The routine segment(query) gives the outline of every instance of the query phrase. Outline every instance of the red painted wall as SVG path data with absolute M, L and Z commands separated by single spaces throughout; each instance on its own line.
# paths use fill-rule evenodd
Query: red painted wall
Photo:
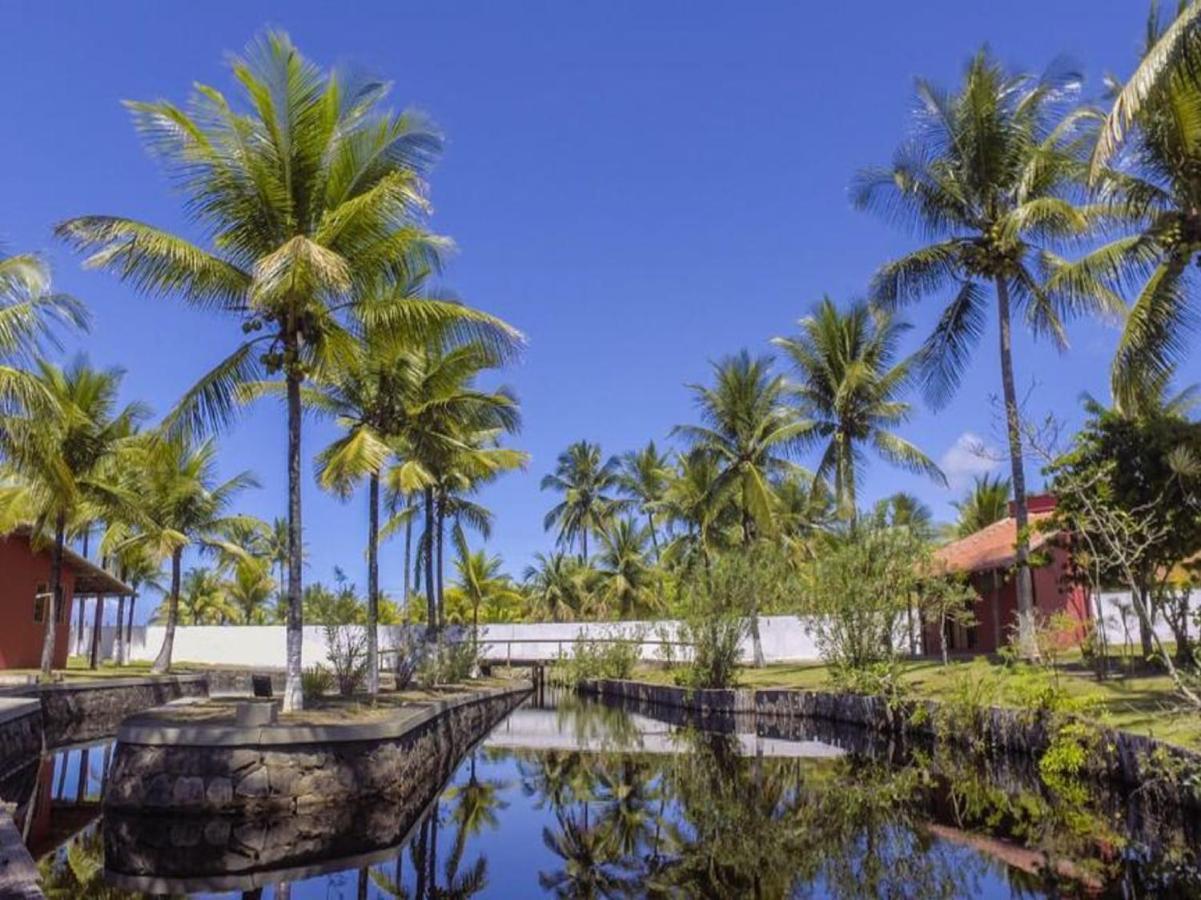
M 50 554 L 48 550 L 33 552 L 27 537 L 16 535 L 0 538 L 0 669 L 36 668 L 40 665 L 45 623 L 34 621 L 34 600 L 39 584 L 48 584 L 50 577 Z M 62 572 L 64 609 L 57 627 L 53 667 L 65 668 L 68 652 L 69 626 L 75 576 L 69 565 L 64 567 Z
M 992 573 L 976 573 L 970 582 L 980 597 L 974 609 L 977 623 L 969 634 L 964 629 L 955 629 L 948 647 L 958 653 L 993 653 L 1009 642 L 1017 611 L 1016 587 L 1011 574 L 1006 577 L 999 572 L 995 582 Z M 1070 555 L 1065 548 L 1047 547 L 1040 551 L 1050 557 L 1049 564 L 1032 570 L 1035 607 L 1042 617 L 1049 617 L 1059 612 L 1066 612 L 1082 624 L 1080 628 L 1065 631 L 1061 637 L 1064 646 L 1073 643 L 1081 636 L 1083 625 L 1090 617 L 1088 590 L 1068 579 Z M 941 652 L 937 626 L 927 625 L 923 635 L 925 653 L 933 655 Z

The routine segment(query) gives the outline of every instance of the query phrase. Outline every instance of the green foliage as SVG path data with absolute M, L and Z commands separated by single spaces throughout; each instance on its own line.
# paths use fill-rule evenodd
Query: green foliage
M 895 358 L 900 337 L 909 328 L 881 309 L 857 302 L 841 313 L 830 297 L 824 298 L 812 315 L 799 321 L 801 333 L 797 338 L 775 338 L 772 343 L 784 350 L 798 375 L 793 389 L 799 404 L 800 427 L 794 435 L 802 444 L 822 444 L 822 456 L 816 475 L 833 481 L 835 496 L 841 514 L 848 519 L 856 514 L 856 481 L 865 464 L 863 446 L 871 446 L 880 457 L 909 471 L 922 473 L 945 485 L 945 479 L 938 467 L 920 450 L 893 431 L 910 417 L 911 406 L 900 398 L 908 386 L 915 361 L 912 357 Z
M 302 676 L 302 691 L 306 701 L 316 700 L 332 691 L 335 681 L 334 673 L 320 664 L 314 664 L 304 670 Z
M 616 632 L 610 630 L 605 634 L 578 639 L 573 642 L 570 654 L 562 655 L 553 668 L 552 677 L 557 682 L 573 688 L 588 680 L 607 679 L 621 680 L 629 678 L 641 657 L 642 633 L 637 633 L 631 638 L 616 638 Z
M 892 658 L 896 654 L 900 619 L 906 609 L 907 597 L 919 587 L 920 564 L 924 557 L 923 543 L 909 530 L 883 527 L 868 521 L 828 540 L 805 570 L 802 612 L 809 617 L 809 626 L 825 662 L 836 668 L 863 668 L 872 663 Z
M 418 684 L 426 688 L 461 683 L 472 677 L 478 667 L 480 650 L 474 632 L 469 631 L 453 641 L 440 641 L 435 644 L 427 644 L 416 670 L 415 679 Z
M 982 476 L 976 476 L 972 487 L 963 498 L 953 504 L 958 513 L 958 518 L 955 524 L 955 532 L 958 537 L 966 537 L 1008 516 L 1008 505 L 1012 487 L 1012 481 L 999 475 L 991 477 L 986 474 Z
M 619 487 L 619 460 L 615 457 L 604 458 L 600 446 L 586 441 L 580 441 L 570 445 L 557 459 L 555 471 L 541 479 L 541 489 L 554 491 L 563 495 L 563 499 L 546 514 L 544 521 L 545 530 L 557 529 L 556 547 L 569 548 L 578 542 L 581 561 L 588 558 L 588 536 L 606 529 L 615 508 L 616 500 L 612 495 Z

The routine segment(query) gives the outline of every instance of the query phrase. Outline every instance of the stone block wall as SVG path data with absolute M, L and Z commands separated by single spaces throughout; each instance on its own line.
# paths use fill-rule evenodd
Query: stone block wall
M 207 675 L 181 675 L 148 678 L 114 679 L 75 683 L 69 682 L 37 686 L 28 690 L 24 695 L 38 697 L 41 701 L 46 744 L 51 747 L 88 741 L 114 734 L 121 721 L 128 716 L 182 698 L 208 696 Z
M 678 687 L 629 681 L 600 680 L 583 684 L 582 691 L 601 697 L 663 705 L 690 711 L 704 718 L 749 712 L 757 718 L 783 720 L 798 718 L 843 723 L 904 738 L 934 739 L 940 706 L 936 701 L 916 701 L 891 706 L 884 697 L 823 691 L 778 689 L 694 691 Z M 1098 753 L 1089 765 L 1091 772 L 1131 788 L 1150 787 L 1168 772 L 1201 773 L 1201 754 L 1154 738 L 1111 729 L 1099 729 Z M 1045 720 L 1022 710 L 992 707 L 982 711 L 972 733 L 944 736 L 961 744 L 980 737 L 994 754 L 1039 757 L 1052 740 Z M 1201 788 L 1193 777 L 1191 790 L 1178 792 L 1180 802 L 1201 808 Z
M 453 765 L 469 746 L 526 697 L 528 689 L 477 693 L 415 720 L 388 739 L 353 740 L 354 726 L 309 727 L 303 743 L 237 744 L 233 738 L 219 746 L 119 742 L 109 775 L 105 801 L 106 809 L 191 815 L 220 814 L 241 816 L 276 811 L 305 811 L 336 804 L 353 804 L 366 799 L 407 795 L 414 785 Z

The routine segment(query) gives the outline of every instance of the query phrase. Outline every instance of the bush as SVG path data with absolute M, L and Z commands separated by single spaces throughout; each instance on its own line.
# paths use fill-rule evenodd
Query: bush
M 456 640 L 440 641 L 432 646 L 426 645 L 424 653 L 420 655 L 415 674 L 416 680 L 422 687 L 429 688 L 439 685 L 459 683 L 472 677 L 477 670 L 479 658 L 479 647 L 474 632 L 468 631 L 455 635 Z
M 401 631 L 397 643 L 389 649 L 386 655 L 381 655 L 381 659 L 390 659 L 393 663 L 391 669 L 394 677 L 396 690 L 404 690 L 412 684 L 425 655 L 424 644 L 416 628 L 404 627 Z
M 587 638 L 577 639 L 573 644 L 571 654 L 560 657 L 552 673 L 552 679 L 573 688 L 588 680 L 605 679 L 626 679 L 630 677 L 641 656 L 641 644 L 645 635 L 640 632 L 627 639 L 614 638 L 615 631 L 610 630 L 604 639 Z
M 306 702 L 320 698 L 332 689 L 334 682 L 333 674 L 327 669 L 319 664 L 315 664 L 302 672 L 302 691 L 303 697 Z
M 678 639 L 692 646 L 691 657 L 687 665 L 677 670 L 672 676 L 677 684 L 695 689 L 724 688 L 732 687 L 736 683 L 737 668 L 741 653 L 741 644 L 750 629 L 748 617 L 728 612 L 717 612 L 691 617 L 682 621 Z
M 920 542 L 909 529 L 890 528 L 869 522 L 831 539 L 828 546 L 822 547 L 807 569 L 802 610 L 811 617 L 809 626 L 824 660 L 832 666 L 859 669 L 895 657 L 902 617 L 907 607 L 906 600 L 914 591 L 924 563 L 924 553 Z
M 333 670 L 333 674 L 340 695 L 349 696 L 361 689 L 366 677 L 368 664 L 367 653 L 367 635 L 361 627 L 355 625 L 327 623 L 324 627 L 327 645 L 327 658 Z

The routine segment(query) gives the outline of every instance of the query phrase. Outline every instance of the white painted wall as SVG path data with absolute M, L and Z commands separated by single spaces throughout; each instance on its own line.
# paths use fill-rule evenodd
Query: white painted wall
M 552 660 L 571 652 L 573 642 L 581 638 L 644 639 L 640 649 L 643 660 L 660 659 L 660 639 L 675 640 L 677 621 L 650 622 L 493 624 L 480 627 L 483 655 L 491 660 L 520 659 Z M 259 626 L 177 626 L 173 657 L 175 661 L 283 669 L 285 665 L 285 629 L 283 625 Z M 761 616 L 760 631 L 765 656 L 769 662 L 817 660 L 817 649 L 802 620 L 794 616 Z M 162 643 L 165 630 L 163 626 L 134 626 L 129 660 L 154 660 Z M 305 626 L 302 653 L 306 665 L 326 660 L 327 648 L 323 626 Z M 112 658 L 116 627 L 106 626 L 101 631 L 102 658 Z M 400 627 L 383 626 L 380 635 L 381 649 L 397 645 Z M 743 656 L 750 659 L 751 645 L 749 637 L 743 641 Z M 91 626 L 84 626 L 84 647 L 90 642 Z M 71 647 L 76 647 L 73 633 Z
M 652 661 L 660 658 L 660 647 L 655 641 L 675 639 L 678 622 L 668 620 L 657 622 L 569 623 L 525 623 L 485 625 L 480 629 L 484 657 L 498 661 L 506 658 L 552 660 L 570 651 L 577 638 L 642 638 L 641 658 Z M 176 661 L 270 668 L 285 667 L 285 628 L 281 625 L 264 626 L 179 626 L 176 630 L 174 657 Z M 763 616 L 759 621 L 765 658 L 769 663 L 819 660 L 817 648 L 802 619 L 795 616 Z M 163 626 L 134 626 L 129 658 L 133 660 L 153 660 L 162 644 L 164 630 Z M 1108 640 L 1120 644 L 1124 638 L 1117 604 L 1128 602 L 1129 593 L 1111 592 L 1100 595 Z M 323 626 L 308 626 L 304 628 L 303 657 L 306 665 L 327 660 L 327 650 Z M 102 658 L 111 658 L 116 627 L 107 626 L 101 630 Z M 382 626 L 379 645 L 384 648 L 396 646 L 400 627 Z M 1162 620 L 1156 623 L 1156 632 L 1164 639 L 1173 639 L 1170 630 Z M 750 660 L 751 645 L 749 637 L 743 641 L 743 658 Z M 85 647 L 90 639 L 90 625 L 84 626 Z M 1137 643 L 1137 626 L 1132 619 L 1132 640 Z M 70 647 L 76 647 L 73 621 Z M 898 646 L 904 646 L 904 639 L 898 636 Z

